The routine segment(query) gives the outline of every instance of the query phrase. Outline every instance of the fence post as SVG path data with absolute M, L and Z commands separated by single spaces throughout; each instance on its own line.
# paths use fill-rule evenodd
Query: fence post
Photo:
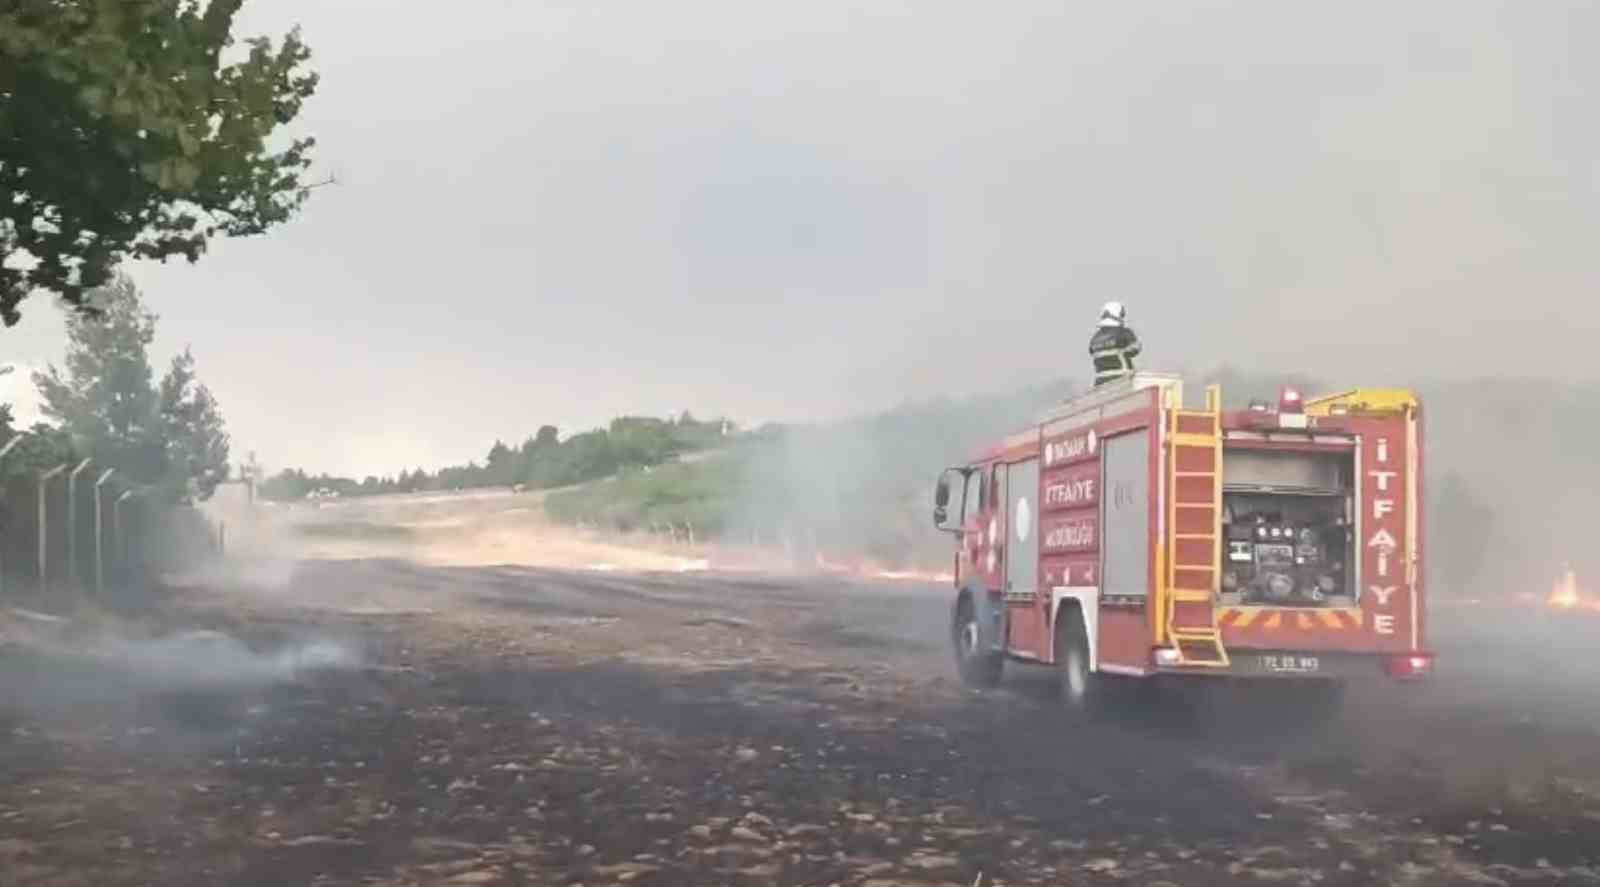
M 103 541 L 102 513 L 103 499 L 101 489 L 114 473 L 115 468 L 107 468 L 94 483 L 94 526 L 95 534 L 94 545 L 96 598 L 104 600 L 104 569 L 102 545 Z
M 68 468 L 70 463 L 64 463 L 40 475 L 38 482 L 38 583 L 41 594 L 46 591 L 48 571 L 47 494 L 48 482 Z
M 136 491 L 131 488 L 121 493 L 113 502 L 113 550 L 122 568 L 125 580 L 128 566 L 128 555 L 126 535 L 122 526 L 121 517 L 122 503 L 134 495 Z
M 78 529 L 76 521 L 76 487 L 78 475 L 91 464 L 91 458 L 85 458 L 68 474 L 67 489 L 67 509 L 66 532 L 69 594 L 77 594 L 80 590 L 76 540 L 78 535 Z
M 0 446 L 0 461 L 7 455 L 23 440 L 23 433 L 16 433 L 4 446 Z M 5 571 L 4 566 L 4 540 L 0 537 L 0 595 L 4 594 Z M 6 487 L 4 474 L 0 472 L 0 495 L 3 495 L 3 491 Z

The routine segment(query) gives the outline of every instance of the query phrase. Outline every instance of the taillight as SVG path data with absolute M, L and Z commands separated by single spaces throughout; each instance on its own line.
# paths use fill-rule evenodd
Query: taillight
M 1413 652 L 1406 654 L 1389 657 L 1385 662 L 1385 669 L 1392 678 L 1402 680 L 1419 679 L 1433 673 L 1434 657 L 1431 653 Z

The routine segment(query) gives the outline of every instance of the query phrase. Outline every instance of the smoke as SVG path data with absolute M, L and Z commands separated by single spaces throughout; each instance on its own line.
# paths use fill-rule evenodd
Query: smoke
M 92 661 L 134 677 L 138 683 L 161 689 L 225 689 L 293 682 L 319 670 L 351 669 L 359 666 L 364 659 L 352 645 L 328 639 L 303 639 L 266 652 L 256 652 L 231 635 L 213 631 L 189 631 L 149 640 L 104 639 L 85 652 Z
M 308 634 L 279 640 L 256 650 L 233 635 L 211 630 L 192 630 L 152 637 L 135 637 L 132 630 L 119 626 L 90 627 L 64 618 L 16 610 L 0 613 L 0 696 L 10 708 L 45 710 L 84 705 L 137 703 L 138 699 L 197 692 L 237 695 L 256 689 L 304 680 L 322 671 L 359 669 L 367 658 L 358 645 L 333 637 Z
M 1194 391 L 1209 381 L 1221 384 L 1229 406 L 1239 407 L 1256 398 L 1274 399 L 1282 385 L 1295 385 L 1309 392 L 1329 393 L 1358 386 L 1412 388 L 1422 397 L 1424 413 L 1425 567 L 1430 592 L 1437 597 L 1500 597 L 1545 589 L 1565 562 L 1584 576 L 1600 576 L 1600 551 L 1589 544 L 1600 490 L 1600 460 L 1593 459 L 1593 442 L 1600 438 L 1600 384 L 1543 380 L 1439 378 L 1421 365 L 1412 372 L 1385 378 L 1319 378 L 1300 373 L 1243 372 L 1229 368 L 1184 373 Z M 931 568 L 948 564 L 949 541 L 930 526 L 931 487 L 940 469 L 968 461 L 975 451 L 1032 422 L 1042 409 L 1072 393 L 1074 385 L 1061 381 L 1002 394 L 910 404 L 879 414 L 830 424 L 772 429 L 745 442 L 738 455 L 740 480 L 726 535 L 784 546 L 803 564 L 820 554 L 832 558 L 865 558 L 884 568 Z
M 932 485 L 941 469 L 967 462 L 976 450 L 1029 421 L 1041 409 L 1071 392 L 1071 383 L 1055 382 L 1001 394 L 907 404 L 890 411 L 831 424 L 774 429 L 745 444 L 740 466 L 742 481 L 729 525 L 732 538 L 751 538 L 784 546 L 803 564 L 819 555 L 832 559 L 865 559 L 884 569 L 937 568 L 949 562 L 949 539 L 931 529 Z
M 1546 592 L 1564 562 L 1570 562 L 1582 578 L 1600 575 L 1600 553 L 1592 543 L 1600 481 L 1600 461 L 1594 460 L 1594 442 L 1600 434 L 1600 385 L 1542 380 L 1497 379 L 1423 384 L 1426 414 L 1425 441 L 1434 508 L 1428 513 L 1430 557 L 1435 579 L 1449 578 L 1465 587 L 1434 589 L 1492 595 L 1519 592 Z
M 1330 393 L 1359 386 L 1412 388 L 1422 400 L 1425 511 L 1424 570 L 1431 596 L 1504 598 L 1523 592 L 1545 593 L 1565 562 L 1583 575 L 1600 575 L 1600 553 L 1590 544 L 1600 491 L 1600 461 L 1593 458 L 1593 445 L 1600 435 L 1600 383 L 1521 378 L 1441 378 L 1433 364 L 1420 365 L 1392 377 L 1312 378 L 1288 372 L 1280 376 L 1222 370 L 1202 377 L 1222 384 L 1226 399 L 1237 407 L 1252 398 L 1273 398 L 1281 385 L 1292 384 L 1310 392 Z

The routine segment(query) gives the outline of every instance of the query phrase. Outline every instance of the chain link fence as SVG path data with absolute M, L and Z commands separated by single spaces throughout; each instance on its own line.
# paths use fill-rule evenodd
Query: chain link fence
M 197 508 L 154 501 L 138 491 L 102 482 L 107 478 L 90 464 L 73 476 L 73 467 L 34 476 L 12 475 L 0 480 L 0 602 L 45 607 L 78 599 L 99 599 L 108 604 L 133 602 L 162 575 L 193 568 L 222 555 L 224 528 Z

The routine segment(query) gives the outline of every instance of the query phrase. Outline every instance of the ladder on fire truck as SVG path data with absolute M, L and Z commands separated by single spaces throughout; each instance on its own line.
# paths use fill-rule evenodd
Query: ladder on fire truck
M 1161 624 L 1180 665 L 1225 668 L 1231 663 L 1223 643 L 1216 615 L 1217 593 L 1221 575 L 1222 443 L 1220 385 L 1207 386 L 1205 410 L 1186 410 L 1180 405 L 1168 410 L 1167 444 L 1168 536 L 1163 545 L 1163 608 Z

